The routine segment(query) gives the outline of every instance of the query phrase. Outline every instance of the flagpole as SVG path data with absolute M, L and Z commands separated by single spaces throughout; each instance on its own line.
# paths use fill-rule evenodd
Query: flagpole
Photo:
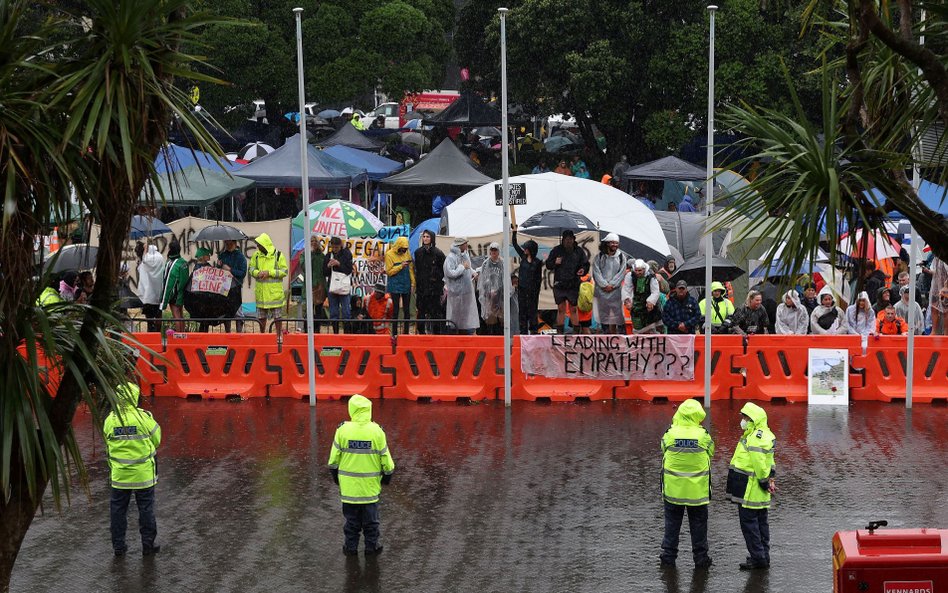
M 713 184 L 714 95 L 715 58 L 714 54 L 715 36 L 715 12 L 718 7 L 710 4 L 707 8 L 710 18 L 709 49 L 707 147 L 706 183 L 705 260 L 705 305 L 706 303 L 704 342 L 704 404 L 706 408 L 711 408 L 711 375 L 712 343 L 711 336 L 713 303 L 711 291 L 712 277 L 712 265 L 713 235 L 711 231 L 711 222 L 713 195 L 714 191 Z
M 299 7 L 292 9 L 295 15 L 296 29 L 298 84 L 301 170 L 301 201 L 304 214 L 304 267 L 307 332 L 307 362 L 310 406 L 315 406 L 316 402 L 315 393 L 315 366 L 314 325 L 313 310 L 315 305 L 312 301 L 313 297 L 312 257 L 311 250 L 312 227 L 311 212 L 309 206 L 308 158 L 308 150 L 306 133 L 305 100 L 301 24 L 301 15 L 304 9 Z
M 507 92 L 506 35 L 506 16 L 508 9 L 502 7 L 498 9 L 500 17 L 501 49 L 501 113 L 503 136 L 501 155 L 502 165 L 503 229 L 502 257 L 504 273 L 503 309 L 504 313 L 504 400 L 506 408 L 511 406 L 511 324 L 520 320 L 511 320 L 511 276 L 509 272 L 511 239 L 510 233 L 509 174 L 508 151 L 509 143 Z
M 913 405 L 913 394 L 914 374 L 915 334 L 920 328 L 916 327 L 913 321 L 914 317 L 913 313 L 916 296 L 916 283 L 918 234 L 912 224 L 911 233 L 910 256 L 909 269 L 910 273 L 909 294 L 909 310 L 907 322 L 908 330 L 906 360 L 906 408 L 911 409 Z M 912 184 L 917 196 L 920 187 L 921 180 L 920 173 L 921 147 L 919 141 L 915 138 L 916 144 L 914 152 Z M 921 14 L 922 28 L 922 33 L 920 37 L 920 45 L 925 45 L 925 37 L 924 33 L 925 27 L 926 11 L 922 10 Z

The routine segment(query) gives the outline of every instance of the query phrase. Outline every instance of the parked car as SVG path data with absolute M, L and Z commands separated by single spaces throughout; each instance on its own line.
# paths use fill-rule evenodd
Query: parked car
M 399 105 L 396 101 L 379 104 L 375 109 L 365 114 L 367 125 L 373 121 L 380 116 L 385 116 L 385 128 L 394 129 L 399 128 Z

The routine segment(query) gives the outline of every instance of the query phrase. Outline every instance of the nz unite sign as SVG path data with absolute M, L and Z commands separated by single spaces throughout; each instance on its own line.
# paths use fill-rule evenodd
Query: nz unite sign
M 553 378 L 692 381 L 694 377 L 694 335 L 560 335 L 521 336 L 521 366 L 524 373 Z

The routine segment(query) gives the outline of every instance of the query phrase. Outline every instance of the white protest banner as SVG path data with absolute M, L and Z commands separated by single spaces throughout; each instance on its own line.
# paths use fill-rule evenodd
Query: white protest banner
M 694 335 L 569 335 L 547 335 L 521 336 L 521 366 L 524 373 L 553 378 L 564 378 L 646 380 L 692 381 L 694 377 Z
M 191 292 L 201 292 L 210 293 L 227 296 L 230 290 L 233 278 L 232 274 L 225 270 L 208 266 L 194 270 L 191 280 Z
M 534 236 L 522 231 L 517 233 L 517 241 L 522 245 L 529 240 L 535 240 L 539 246 L 538 253 L 538 259 L 546 260 L 552 248 L 560 243 L 560 236 Z M 466 237 L 469 241 L 469 251 L 472 258 L 488 255 L 490 243 L 494 242 L 502 244 L 503 238 L 502 232 L 497 234 L 472 237 Z M 541 310 L 557 309 L 554 299 L 552 287 L 553 281 L 553 271 L 544 268 L 544 275 L 537 307 Z M 595 231 L 583 231 L 576 234 L 577 244 L 586 251 L 587 257 L 591 258 L 598 248 L 599 242 L 599 233 Z M 436 239 L 436 244 L 441 251 L 448 255 L 454 237 L 438 235 Z M 511 273 L 519 269 L 520 259 L 512 245 L 509 257 L 509 264 Z

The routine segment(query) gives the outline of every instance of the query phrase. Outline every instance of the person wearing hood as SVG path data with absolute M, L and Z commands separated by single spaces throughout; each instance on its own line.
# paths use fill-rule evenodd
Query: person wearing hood
M 149 332 L 159 332 L 161 328 L 161 311 L 163 280 L 165 264 L 165 258 L 158 250 L 156 245 L 148 245 L 146 254 L 144 244 L 140 242 L 136 244 L 136 253 L 140 260 L 137 268 L 138 280 L 138 296 L 142 303 L 142 313 L 148 319 L 147 328 Z
M 56 274 L 51 274 L 48 279 L 48 284 L 36 299 L 35 304 L 37 306 L 44 307 L 65 302 L 57 288 L 59 286 L 60 280 Z
M 685 193 L 678 207 L 678 211 L 681 212 L 693 213 L 697 211 L 693 203 L 693 199 L 690 194 Z
M 140 394 L 139 385 L 129 382 L 116 388 L 115 407 L 104 421 L 103 431 L 106 444 L 111 486 L 110 513 L 111 540 L 115 556 L 124 556 L 127 551 L 126 541 L 127 513 L 132 494 L 134 494 L 139 515 L 139 528 L 141 535 L 143 556 L 153 555 L 161 549 L 155 543 L 157 528 L 154 511 L 155 487 L 158 482 L 155 455 L 161 440 L 161 430 L 151 413 L 138 407 Z
M 910 287 L 906 285 L 899 288 L 900 299 L 895 305 L 895 312 L 897 316 L 912 323 L 914 333 L 919 334 L 924 330 L 924 315 L 918 302 L 909 302 L 910 291 Z
M 740 427 L 743 433 L 736 446 L 729 468 L 726 491 L 731 501 L 737 504 L 741 529 L 749 555 L 739 566 L 741 570 L 767 569 L 770 565 L 770 538 L 768 512 L 772 495 L 776 492 L 774 451 L 777 439 L 768 426 L 766 412 L 759 406 L 753 403 L 746 403 L 741 409 Z
M 504 262 L 500 255 L 500 245 L 496 242 L 491 242 L 488 251 L 489 255 L 474 275 L 477 282 L 481 316 L 485 323 L 487 335 L 503 335 L 504 305 L 503 295 L 504 291 L 505 269 Z
M 267 319 L 273 318 L 277 334 L 282 334 L 282 312 L 285 302 L 285 294 L 283 286 L 283 279 L 288 275 L 288 266 L 285 257 L 275 246 L 267 233 L 263 233 L 255 239 L 257 249 L 251 258 L 249 266 L 249 274 L 256 280 L 255 289 L 255 296 L 258 320 L 261 332 L 265 332 Z
M 161 304 L 161 310 L 170 307 L 172 317 L 179 320 L 174 323 L 175 331 L 180 333 L 185 331 L 183 302 L 186 288 L 189 278 L 189 264 L 180 256 L 180 245 L 175 239 L 169 244 L 168 259 L 165 265 L 163 276 L 163 288 Z
M 443 301 L 444 285 L 444 263 L 446 256 L 435 244 L 436 235 L 433 231 L 425 229 L 421 234 L 421 245 L 414 251 L 414 267 L 416 282 L 416 315 L 419 320 L 440 320 L 445 318 L 445 314 Z M 423 323 L 419 322 L 416 328 L 418 334 L 442 334 L 442 328 L 441 323 L 433 322 Z
M 625 319 L 623 310 L 622 285 L 626 272 L 626 265 L 627 259 L 624 253 L 619 250 L 619 236 L 614 233 L 609 233 L 603 238 L 599 252 L 593 260 L 592 269 L 592 275 L 595 287 L 594 294 L 597 312 L 597 317 L 605 334 L 625 334 Z
M 562 334 L 565 318 L 570 308 L 577 305 L 579 292 L 580 280 L 589 270 L 589 264 L 586 252 L 576 241 L 574 231 L 567 229 L 562 231 L 560 244 L 552 249 L 545 263 L 546 268 L 553 272 L 553 290 L 554 300 L 558 307 L 557 320 L 557 332 Z
M 384 258 L 388 292 L 392 299 L 393 305 L 392 319 L 394 319 L 391 330 L 393 334 L 397 334 L 397 322 L 400 309 L 404 314 L 403 332 L 406 336 L 409 332 L 410 306 L 411 294 L 415 286 L 415 271 L 409 247 L 409 241 L 407 237 L 401 236 L 386 250 Z
M 803 285 L 801 303 L 807 311 L 808 315 L 812 314 L 812 311 L 819 305 L 819 301 L 817 298 L 817 284 L 810 282 Z
M 878 291 L 887 284 L 886 274 L 882 271 L 877 269 L 875 261 L 869 260 L 865 262 L 864 274 L 865 272 L 864 289 L 867 294 L 873 295 L 878 294 Z
M 345 519 L 343 553 L 348 556 L 357 556 L 360 537 L 364 535 L 366 557 L 380 554 L 383 549 L 380 539 L 379 501 L 382 485 L 388 485 L 393 475 L 395 465 L 384 430 L 372 420 L 372 402 L 362 395 L 356 394 L 349 399 L 348 409 L 351 420 L 340 424 L 334 436 L 328 464 L 333 480 L 339 487 L 343 513 Z
M 715 281 L 711 284 L 712 323 L 711 328 L 711 334 L 728 333 L 728 325 L 735 311 L 734 303 L 725 297 L 727 291 L 725 286 L 721 282 Z M 699 310 L 703 320 L 706 315 L 707 297 L 699 302 Z
M 794 335 L 807 334 L 809 329 L 809 315 L 807 311 L 800 301 L 798 294 L 796 290 L 789 290 L 783 296 L 783 302 L 778 305 L 776 310 L 775 333 L 785 335 Z
M 849 306 L 846 311 L 846 319 L 848 328 L 850 332 L 857 335 L 866 336 L 875 334 L 876 330 L 875 326 L 876 316 L 872 308 L 867 291 L 862 291 L 858 295 L 855 303 Z
M 846 317 L 843 311 L 836 305 L 832 290 L 829 285 L 825 285 L 820 291 L 818 295 L 819 304 L 813 311 L 810 316 L 810 321 L 811 333 L 822 335 L 839 335 L 848 333 L 848 325 Z
M 475 299 L 473 281 L 474 273 L 471 266 L 471 260 L 468 251 L 468 240 L 463 237 L 455 237 L 450 252 L 446 257 L 444 265 L 446 304 L 446 318 L 459 334 L 473 334 L 480 324 L 478 317 L 477 305 Z
M 660 292 L 658 279 L 651 272 L 648 265 L 644 260 L 636 259 L 632 264 L 632 269 L 626 274 L 621 291 L 624 305 L 630 310 L 634 331 L 639 332 L 649 326 L 655 326 L 661 321 Z M 653 333 L 657 333 L 661 330 L 649 329 Z
M 538 258 L 538 244 L 533 239 L 526 241 L 522 246 L 518 243 L 516 226 L 512 225 L 512 244 L 520 259 L 519 269 L 517 275 L 519 284 L 518 295 L 519 322 L 520 334 L 525 335 L 538 333 L 538 303 L 544 275 L 544 261 Z
M 876 290 L 876 293 L 865 291 L 870 295 L 875 294 L 876 301 L 873 305 L 873 309 L 878 319 L 882 315 L 886 307 L 892 303 L 891 294 L 891 288 L 884 286 Z
M 712 561 L 708 554 L 709 548 L 707 534 L 708 514 L 711 492 L 711 461 L 714 454 L 714 443 L 706 428 L 701 425 L 707 414 L 699 402 L 689 398 L 681 404 L 673 416 L 672 423 L 662 438 L 661 445 L 663 460 L 662 481 L 665 527 L 661 546 L 660 565 L 674 568 L 677 558 L 680 529 L 684 514 L 687 510 L 692 543 L 692 551 L 696 569 L 705 569 L 711 566 Z
M 231 273 L 233 280 L 228 297 L 234 312 L 231 316 L 236 315 L 242 304 L 242 289 L 247 273 L 248 266 L 246 257 L 240 249 L 237 240 L 224 240 L 223 245 L 224 249 L 218 253 L 216 266 Z M 314 264 L 313 286 L 314 292 L 321 280 L 321 276 Z M 224 323 L 225 331 L 229 333 L 231 328 L 231 322 L 228 318 Z M 243 321 L 237 321 L 237 328 L 238 334 L 243 330 Z

